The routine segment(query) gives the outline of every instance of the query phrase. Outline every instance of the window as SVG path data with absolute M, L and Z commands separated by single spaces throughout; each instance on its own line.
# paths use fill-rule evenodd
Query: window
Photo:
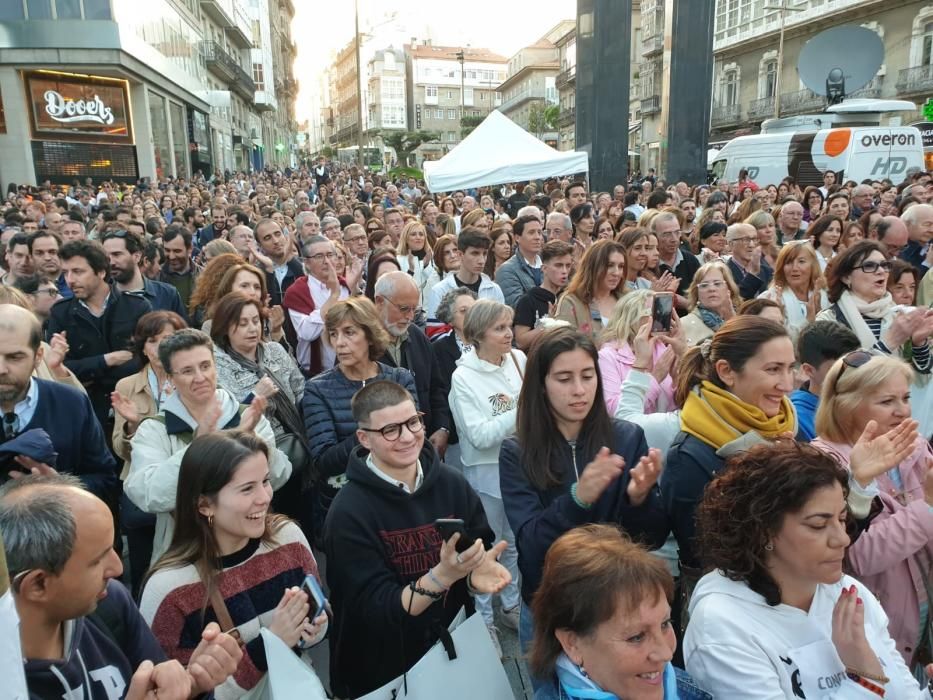
M 254 47 L 260 47 L 262 43 L 261 38 L 261 26 L 259 20 L 252 20 L 251 27 L 252 43 Z
M 256 86 L 256 91 L 264 91 L 264 67 L 262 63 L 252 63 L 252 70 L 253 80 Z
M 446 93 L 446 99 L 451 100 L 449 99 L 453 99 L 452 95 L 452 91 L 448 90 Z
M 921 65 L 926 66 L 933 64 L 933 22 L 925 24 L 923 28 L 922 44 Z
M 448 119 L 452 120 L 457 118 L 457 110 L 453 109 L 448 109 L 447 112 L 447 119 Z
M 767 98 L 774 97 L 777 86 L 777 61 L 773 60 L 766 63 L 764 67 L 764 89 L 762 97 Z
M 435 105 L 438 103 L 438 89 L 436 85 L 426 85 L 425 88 L 425 103 Z
M 480 100 L 481 102 L 485 102 L 486 101 L 487 93 L 482 91 L 478 94 L 480 95 Z
M 56 0 L 56 19 L 81 19 L 80 0 Z
M 28 19 L 33 20 L 43 20 L 52 19 L 50 0 L 27 0 L 26 4 L 28 15 Z
M 464 87 L 464 104 L 467 106 L 472 106 L 474 103 L 474 89 L 469 87 Z
M 739 89 L 738 78 L 738 74 L 736 70 L 729 70 L 724 73 L 722 77 L 722 104 L 728 106 L 732 106 L 738 103 L 738 95 Z
M 383 69 L 385 70 L 392 71 L 396 70 L 396 58 L 394 52 L 388 51 L 383 54 Z

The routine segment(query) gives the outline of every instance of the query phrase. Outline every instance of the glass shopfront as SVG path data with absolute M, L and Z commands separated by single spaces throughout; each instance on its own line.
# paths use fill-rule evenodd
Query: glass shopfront
M 187 139 L 187 131 L 185 123 L 183 106 L 174 102 L 169 102 L 170 110 L 173 140 L 173 150 L 175 161 L 175 177 L 188 179 L 190 175 L 188 168 Z
M 157 180 L 161 180 L 173 172 L 171 157 L 171 146 L 164 98 L 156 93 L 149 91 L 148 95 L 150 118 L 150 125 L 156 169 Z

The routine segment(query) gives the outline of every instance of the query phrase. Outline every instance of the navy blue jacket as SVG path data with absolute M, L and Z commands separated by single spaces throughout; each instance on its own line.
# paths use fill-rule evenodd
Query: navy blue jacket
M 22 428 L 21 432 L 35 428 L 42 428 L 48 433 L 58 454 L 56 466 L 57 471 L 72 474 L 80 478 L 87 489 L 109 504 L 114 503 L 114 497 L 118 483 L 116 462 L 107 445 L 103 431 L 88 397 L 77 389 L 61 383 L 34 378 L 38 386 L 38 398 L 36 410 L 30 422 Z
M 922 253 L 923 247 L 919 242 L 911 240 L 902 251 L 899 257 L 913 266 L 918 270 L 922 278 L 930 268 L 923 265 L 926 256 Z
M 679 547 L 680 561 L 689 566 L 698 567 L 700 563 L 696 553 L 694 539 L 696 531 L 695 510 L 702 498 L 705 487 L 723 467 L 725 459 L 717 454 L 712 446 L 685 432 L 680 432 L 675 438 L 667 454 L 665 467 L 661 479 L 661 490 L 664 506 L 670 518 L 671 527 Z
M 596 455 L 576 451 L 563 441 L 559 453 L 553 457 L 562 476 L 562 485 L 543 492 L 530 483 L 522 467 L 522 450 L 515 436 L 506 439 L 501 447 L 499 461 L 501 494 L 507 516 L 515 537 L 522 580 L 522 598 L 529 604 L 540 582 L 545 555 L 553 542 L 567 531 L 588 523 L 617 523 L 634 539 L 653 549 L 660 547 L 668 537 L 669 525 L 656 487 L 641 506 L 632 505 L 626 492 L 629 481 L 629 469 L 649 452 L 642 428 L 626 421 L 613 420 L 614 441 L 611 446 L 612 452 L 624 458 L 626 469 L 622 476 L 609 486 L 591 509 L 578 507 L 570 495 L 570 487 Z M 586 441 L 581 435 L 578 446 Z
M 144 297 L 150 304 L 152 310 L 172 311 L 181 316 L 188 323 L 189 319 L 177 289 L 170 284 L 144 277 L 144 286 L 142 292 L 136 294 Z
M 727 264 L 743 300 L 748 300 L 756 298 L 759 294 L 767 289 L 773 275 L 773 270 L 763 259 L 761 262 L 760 270 L 758 275 L 746 273 L 731 257 Z
M 423 331 L 414 324 L 409 325 L 407 340 L 403 342 L 401 351 L 402 367 L 409 370 L 414 377 L 417 393 L 418 404 L 425 415 L 425 423 L 429 436 L 438 429 L 445 428 L 449 431 L 452 423 L 448 399 L 450 387 L 450 378 L 445 383 L 441 377 L 441 371 L 431 343 Z M 378 361 L 391 367 L 397 366 L 387 350 Z

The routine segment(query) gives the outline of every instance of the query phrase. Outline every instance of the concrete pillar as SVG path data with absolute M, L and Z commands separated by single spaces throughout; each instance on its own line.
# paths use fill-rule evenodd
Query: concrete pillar
M 157 180 L 156 162 L 150 121 L 149 94 L 147 87 L 143 84 L 137 83 L 131 83 L 129 87 L 134 140 L 136 145 L 138 168 L 140 177 L 148 177 L 155 181 Z
M 591 190 L 611 191 L 613 186 L 626 181 L 628 166 L 628 127 L 630 74 L 630 49 L 632 0 L 577 0 L 576 148 L 589 154 Z
M 0 180 L 4 194 L 9 183 L 37 185 L 31 146 L 31 132 L 29 111 L 32 107 L 25 102 L 25 90 L 20 73 L 12 67 L 0 67 L 0 97 L 3 101 L 6 124 L 6 134 L 0 134 Z

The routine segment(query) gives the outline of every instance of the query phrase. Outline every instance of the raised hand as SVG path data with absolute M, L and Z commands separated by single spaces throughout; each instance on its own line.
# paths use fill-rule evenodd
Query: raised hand
M 648 454 L 640 459 L 637 465 L 630 472 L 630 477 L 627 489 L 627 494 L 631 503 L 637 506 L 643 503 L 657 482 L 661 472 L 661 458 L 660 451 L 655 448 L 650 448 Z
M 246 410 L 242 413 L 239 428 L 246 431 L 254 431 L 256 426 L 263 415 L 269 401 L 263 395 L 256 395 Z
M 927 342 L 933 334 L 933 309 L 927 309 L 919 308 L 910 314 L 912 328 L 911 341 L 914 346 L 920 346 Z
M 140 421 L 140 417 L 135 405 L 132 400 L 124 396 L 115 390 L 110 396 L 112 406 L 115 412 L 125 420 L 128 425 L 128 432 L 134 432 Z
M 252 393 L 256 396 L 260 396 L 267 399 L 270 398 L 277 393 L 278 388 L 274 381 L 268 376 L 264 376 L 254 387 Z
M 283 306 L 276 305 L 267 308 L 270 327 L 270 333 L 273 335 L 279 332 L 282 328 L 285 319 Z
M 873 675 L 884 676 L 883 669 L 876 655 L 866 640 L 864 626 L 864 604 L 858 596 L 858 589 L 853 585 L 848 588 L 844 588 L 833 610 L 832 623 L 832 640 L 840 659 L 846 667 L 857 669 Z
M 676 359 L 676 355 L 674 350 L 671 346 L 667 346 L 655 363 L 652 371 L 652 375 L 658 383 L 663 382 L 666 377 L 671 373 Z
M 602 447 L 597 454 L 593 461 L 588 464 L 579 478 L 576 491 L 578 499 L 585 504 L 595 504 L 607 487 L 622 475 L 625 467 L 625 460 L 620 456 L 611 453 L 608 447 Z
M 190 656 L 187 670 L 192 682 L 193 694 L 201 694 L 209 692 L 222 683 L 235 672 L 242 657 L 243 653 L 236 639 L 229 634 L 221 632 L 219 625 L 213 622 L 208 624 L 202 632 L 202 640 Z
M 634 356 L 634 366 L 639 368 L 645 371 L 652 372 L 654 368 L 654 362 L 653 358 L 656 341 L 656 337 L 651 335 L 651 323 L 643 323 L 639 328 L 631 344 Z
M 918 435 L 918 421 L 906 419 L 896 427 L 881 434 L 877 422 L 870 420 L 852 449 L 849 460 L 850 469 L 854 479 L 864 488 L 868 486 L 875 478 L 896 466 L 914 452 Z
M 278 605 L 273 612 L 273 617 L 267 628 L 286 643 L 288 647 L 296 646 L 303 633 L 308 622 L 307 618 L 310 608 L 307 594 L 295 586 L 286 590 Z
M 196 431 L 196 435 L 200 436 L 215 432 L 218 428 L 218 423 L 222 414 L 222 407 L 215 395 L 212 399 L 209 409 L 206 413 L 204 418 L 199 424 Z
M 57 370 L 61 368 L 64 360 L 69 350 L 67 339 L 66 331 L 53 334 L 49 342 L 49 349 L 45 354 L 46 363 L 52 372 L 58 374 Z
M 497 593 L 504 589 L 512 580 L 511 574 L 503 565 L 498 562 L 498 557 L 506 550 L 507 542 L 501 541 L 485 553 L 486 555 L 479 566 L 474 569 L 469 575 L 469 583 L 474 590 L 480 593 L 492 594 Z

